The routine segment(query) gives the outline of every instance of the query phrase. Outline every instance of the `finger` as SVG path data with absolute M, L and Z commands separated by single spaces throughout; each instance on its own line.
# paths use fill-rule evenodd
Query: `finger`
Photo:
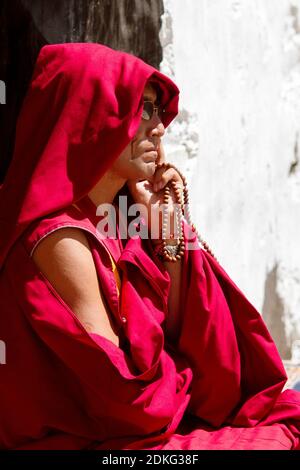
M 160 145 L 158 147 L 158 153 L 157 164 L 165 163 L 166 162 L 166 158 L 164 148 L 162 142 L 160 142 Z
M 153 184 L 159 183 L 161 179 L 164 174 L 168 175 L 167 176 L 167 179 L 172 179 L 177 182 L 182 182 L 181 178 L 177 171 L 172 167 L 171 168 L 165 167 L 164 166 L 160 168 L 157 168 L 155 173 L 153 177 Z
M 160 144 L 157 150 L 158 154 L 157 161 L 156 159 L 156 164 L 159 165 L 163 163 L 165 163 L 166 159 L 165 158 L 165 153 L 161 143 Z M 154 184 L 159 180 L 164 170 L 163 168 L 158 168 L 160 169 L 156 169 L 156 171 L 152 177 L 147 179 L 153 183 Z
M 176 185 L 179 189 L 182 189 L 183 185 L 182 179 L 175 169 L 171 168 L 168 169 L 163 171 L 162 170 L 164 169 L 161 169 L 157 170 L 157 175 L 155 175 L 155 177 L 153 185 L 153 189 L 155 192 L 160 190 L 166 186 L 171 180 L 175 181 Z
M 157 168 L 153 177 L 153 185 L 157 184 L 161 179 L 162 176 L 166 170 L 166 168 L 164 167 L 160 167 L 162 168 Z
M 173 179 L 177 179 L 176 173 L 174 169 L 172 168 L 167 169 L 163 168 L 157 171 L 157 175 L 155 175 L 155 178 L 153 186 L 154 191 L 159 191 L 166 186 L 167 183 Z

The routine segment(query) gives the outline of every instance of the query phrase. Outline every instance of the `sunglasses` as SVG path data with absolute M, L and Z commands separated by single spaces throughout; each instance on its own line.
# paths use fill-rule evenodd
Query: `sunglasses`
M 162 118 L 163 114 L 166 111 L 160 106 L 155 106 L 153 102 L 151 101 L 144 101 L 143 107 L 142 118 L 143 119 L 148 121 L 152 119 L 154 113 L 161 118 Z

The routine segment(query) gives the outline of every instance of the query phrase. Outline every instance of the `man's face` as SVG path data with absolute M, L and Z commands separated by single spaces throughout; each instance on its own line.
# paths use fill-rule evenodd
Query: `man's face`
M 132 141 L 124 150 L 114 163 L 111 169 L 119 176 L 127 180 L 130 179 L 136 180 L 151 179 L 155 171 L 155 165 L 159 156 L 158 151 L 160 143 L 165 131 L 164 126 L 159 116 L 154 112 L 150 120 L 141 119 L 140 125 L 136 134 Z M 144 90 L 144 101 L 150 101 L 157 106 L 157 94 L 154 88 L 149 84 L 147 84 Z

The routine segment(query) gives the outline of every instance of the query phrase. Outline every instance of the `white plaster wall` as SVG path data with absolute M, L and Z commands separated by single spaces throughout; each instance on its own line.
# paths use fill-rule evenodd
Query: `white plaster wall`
M 283 341 L 289 348 L 293 340 L 300 338 L 300 100 L 300 0 L 165 0 L 165 11 L 161 33 L 161 41 L 164 48 L 164 58 L 160 69 L 173 77 L 181 90 L 180 115 L 167 136 L 166 148 L 170 158 L 187 174 L 190 185 L 192 214 L 199 231 L 211 246 L 225 269 L 259 311 L 265 309 L 268 322 L 277 342 Z M 288 357 L 288 350 L 279 344 L 279 348 L 283 356 Z

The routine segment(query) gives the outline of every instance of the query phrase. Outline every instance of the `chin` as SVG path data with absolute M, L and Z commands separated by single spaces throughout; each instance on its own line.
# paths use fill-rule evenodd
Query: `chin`
M 146 179 L 151 178 L 154 174 L 156 169 L 156 165 L 155 162 L 147 162 L 149 163 L 144 163 L 140 166 L 136 175 L 136 178 L 139 179 Z
M 152 161 L 146 162 L 142 160 L 137 161 L 137 159 L 132 162 L 130 170 L 126 173 L 126 179 L 137 180 L 143 180 L 152 178 L 154 174 L 156 169 L 156 165 L 155 161 Z
M 153 177 L 154 174 L 156 170 L 156 166 L 154 162 L 150 162 L 152 163 L 146 163 L 147 167 L 145 171 L 146 175 L 146 177 Z

